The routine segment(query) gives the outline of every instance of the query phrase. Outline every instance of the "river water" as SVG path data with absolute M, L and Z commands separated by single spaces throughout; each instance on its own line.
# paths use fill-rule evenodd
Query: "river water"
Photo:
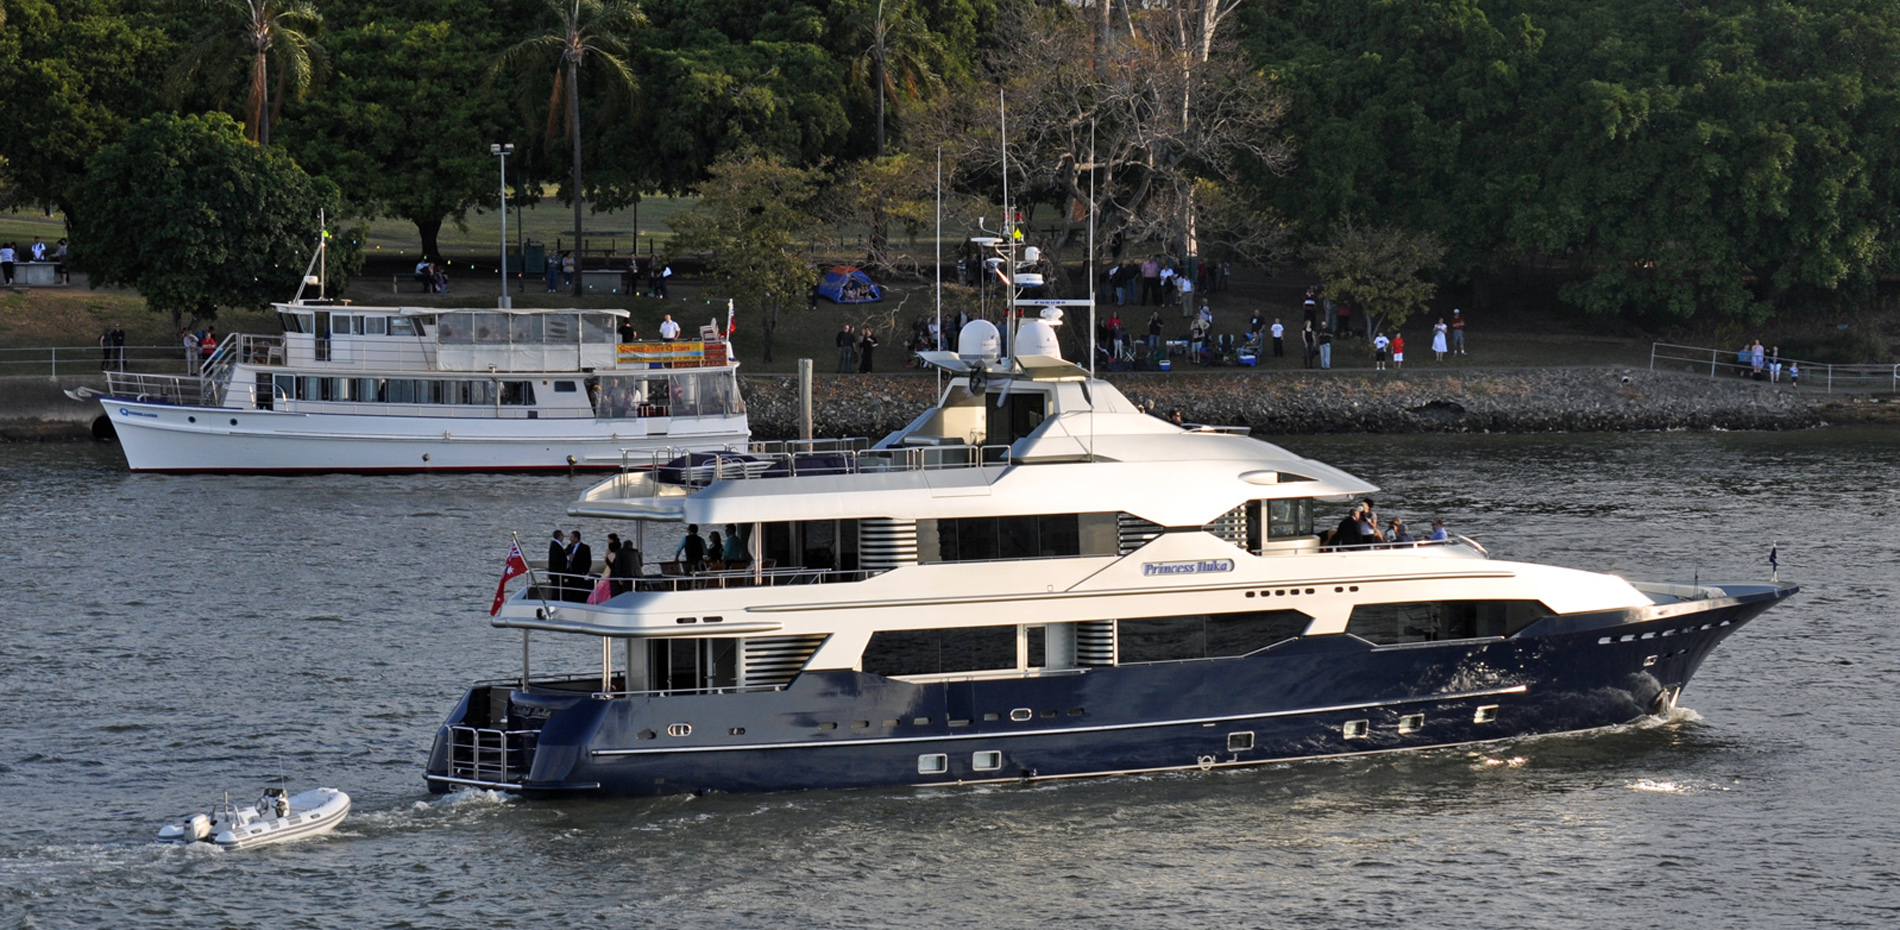
M 1764 579 L 1770 545 L 1778 543 L 1782 576 L 1805 590 L 1725 642 L 1702 668 L 1671 718 L 1609 732 L 1388 757 L 1036 786 L 527 803 L 477 791 L 433 797 L 420 777 L 433 730 L 470 680 L 514 673 L 519 637 L 488 627 L 485 611 L 513 530 L 533 554 L 586 477 L 228 477 L 129 476 L 112 446 L 0 445 L 0 508 L 14 546 L 0 609 L 0 927 L 682 927 L 1456 927 L 1885 928 L 1900 924 L 1900 655 L 1895 604 L 1900 601 L 1900 433 L 1832 428 L 1813 432 L 1293 438 L 1285 445 L 1380 482 L 1379 509 L 1421 525 L 1435 514 L 1503 556 L 1672 580 Z M 227 792 L 247 801 L 283 773 L 293 788 L 332 784 L 353 794 L 356 812 L 333 837 L 246 853 L 153 846 L 156 827 Z M 598 554 L 612 525 L 582 523 Z M 598 660 L 584 643 L 570 669 Z

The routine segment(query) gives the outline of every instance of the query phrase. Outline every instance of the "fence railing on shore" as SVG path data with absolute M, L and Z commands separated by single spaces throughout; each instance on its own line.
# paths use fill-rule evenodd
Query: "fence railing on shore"
M 108 371 L 131 371 L 151 373 L 189 373 L 183 352 L 180 345 L 104 347 L 95 345 L 22 348 L 0 348 L 0 376 L 57 375 L 78 375 Z
M 1844 365 L 1784 357 L 1765 360 L 1759 376 L 1777 382 L 1796 383 L 1793 374 L 1798 371 L 1800 381 L 1821 388 L 1827 393 L 1876 392 L 1900 392 L 1900 365 L 1880 364 Z M 1744 362 L 1736 350 L 1686 346 L 1664 343 L 1652 343 L 1650 369 L 1706 373 L 1710 377 L 1757 377 L 1752 358 Z

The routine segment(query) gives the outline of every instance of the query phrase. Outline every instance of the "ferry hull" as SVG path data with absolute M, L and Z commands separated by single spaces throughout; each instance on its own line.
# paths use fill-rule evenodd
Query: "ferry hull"
M 707 451 L 744 446 L 749 436 L 744 415 L 673 420 L 664 429 L 646 420 L 475 418 L 316 414 L 148 403 L 107 397 L 100 399 L 132 471 L 180 473 L 434 472 L 439 471 L 612 470 L 622 466 L 624 450 L 637 463 L 659 450 Z
M 784 691 L 662 697 L 510 696 L 517 719 L 539 721 L 538 747 L 521 757 L 522 777 L 490 784 L 529 795 L 584 793 L 631 796 L 713 791 L 746 792 L 978 783 L 1258 765 L 1291 760 L 1433 748 L 1627 724 L 1668 708 L 1715 644 L 1796 588 L 1784 585 L 1728 586 L 1727 597 L 1643 609 L 1547 618 L 1510 638 L 1378 646 L 1347 635 L 1304 637 L 1241 658 L 1112 667 L 1038 677 L 913 684 L 847 671 L 806 672 Z M 436 791 L 479 782 L 458 765 L 451 732 L 477 698 L 473 691 L 438 734 L 428 778 Z

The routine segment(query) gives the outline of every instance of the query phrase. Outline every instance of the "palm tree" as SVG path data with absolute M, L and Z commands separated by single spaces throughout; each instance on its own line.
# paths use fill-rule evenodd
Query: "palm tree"
M 918 97 L 921 84 L 935 84 L 939 78 L 929 65 L 932 58 L 942 58 L 942 45 L 924 24 L 909 0 L 876 0 L 872 5 L 855 9 L 845 17 L 845 26 L 866 44 L 851 65 L 852 79 L 861 81 L 868 65 L 870 86 L 877 99 L 876 156 L 886 155 L 886 109 L 888 100 L 896 96 L 900 80 L 909 96 Z
M 229 10 L 226 21 L 198 38 L 166 77 L 165 86 L 175 101 L 200 74 L 212 75 L 214 86 L 229 87 L 241 72 L 246 89 L 245 118 L 246 136 L 260 145 L 269 146 L 271 121 L 280 114 L 286 93 L 300 99 L 324 67 L 324 51 L 309 35 L 322 25 L 322 16 L 308 0 L 219 0 Z
M 618 33 L 637 26 L 644 20 L 637 6 L 625 0 L 546 0 L 557 21 L 545 31 L 502 52 L 490 75 L 506 70 L 534 71 L 553 66 L 554 78 L 549 100 L 549 130 L 564 108 L 569 123 L 572 160 L 570 193 L 573 201 L 576 250 L 584 243 L 582 232 L 583 181 L 582 176 L 582 136 L 578 86 L 581 66 L 591 60 L 607 79 L 610 89 L 631 93 L 636 80 L 624 59 L 628 47 Z M 576 297 L 583 293 L 582 275 L 576 274 L 573 284 Z

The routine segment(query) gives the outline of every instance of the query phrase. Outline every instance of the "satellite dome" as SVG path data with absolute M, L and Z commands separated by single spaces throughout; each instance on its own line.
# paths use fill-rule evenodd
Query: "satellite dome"
M 958 338 L 958 356 L 966 362 L 987 361 L 995 361 L 1000 357 L 1001 347 L 1000 333 L 994 324 L 981 319 L 970 321 L 961 328 Z

